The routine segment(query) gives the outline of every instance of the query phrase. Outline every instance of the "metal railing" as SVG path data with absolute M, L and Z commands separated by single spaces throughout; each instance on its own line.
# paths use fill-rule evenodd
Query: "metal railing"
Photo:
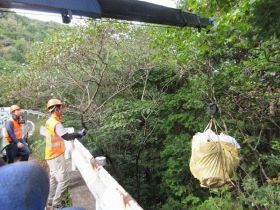
M 125 190 L 103 167 L 99 165 L 95 159 L 85 147 L 77 140 L 71 141 L 65 141 L 66 146 L 66 150 L 65 155 L 67 159 L 70 155 L 72 159 L 72 170 L 78 169 L 80 172 L 86 184 L 90 191 L 96 199 L 96 210 L 144 210 L 139 205 Z

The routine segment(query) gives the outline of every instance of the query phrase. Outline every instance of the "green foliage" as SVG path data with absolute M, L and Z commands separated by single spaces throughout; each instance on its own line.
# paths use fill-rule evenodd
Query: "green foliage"
M 69 191 L 65 191 L 62 195 L 61 201 L 63 206 L 66 207 L 72 207 L 72 202 L 71 197 Z
M 109 169 L 118 179 L 123 186 L 134 195 L 139 202 L 144 203 L 144 206 L 154 208 L 154 202 L 148 198 L 153 195 L 157 201 L 160 199 L 160 194 L 157 189 L 157 184 L 156 180 L 160 178 L 159 173 L 161 167 L 160 162 L 159 150 L 161 146 L 161 143 L 154 133 L 154 131 L 158 120 L 153 118 L 157 114 L 155 109 L 156 105 L 152 101 L 130 100 L 130 101 L 115 99 L 110 109 L 115 110 L 103 121 L 102 127 L 89 134 L 96 140 L 89 143 L 93 149 L 93 154 L 100 155 L 100 154 L 105 155 L 109 161 Z M 128 177 L 125 179 L 122 177 Z
M 53 23 L 42 23 L 38 21 L 29 21 L 29 19 L 25 17 L 20 16 L 13 14 L 4 13 L 0 13 L 1 17 L 0 22 L 1 27 L 0 32 L 0 54 L 1 60 L 8 61 L 13 61 L 19 64 L 25 63 L 25 54 L 30 48 L 32 42 L 38 41 L 42 41 L 49 32 L 49 30 L 53 29 L 57 27 L 57 25 Z
M 176 60 L 182 66 L 184 73 L 189 79 L 185 83 L 189 86 L 184 86 L 176 91 L 177 97 L 171 96 L 163 96 L 167 98 L 166 114 L 172 110 L 163 130 L 170 136 L 172 140 L 167 141 L 161 153 L 170 160 L 169 165 L 164 173 L 164 183 L 168 194 L 168 198 L 164 206 L 168 209 L 189 209 L 193 208 L 204 209 L 226 209 L 247 208 L 246 202 L 242 201 L 235 207 L 236 199 L 229 193 L 225 193 L 225 197 L 221 199 L 214 195 L 207 200 L 207 194 L 199 189 L 195 189 L 190 183 L 185 184 L 180 182 L 187 178 L 181 175 L 175 176 L 179 165 L 186 165 L 181 159 L 183 151 L 189 157 L 191 152 L 186 152 L 184 147 L 178 142 L 174 143 L 174 139 L 180 138 L 180 131 L 186 132 L 191 136 L 194 132 L 201 131 L 205 125 L 208 117 L 205 112 L 206 102 L 213 102 L 218 103 L 220 109 L 221 119 L 230 129 L 228 133 L 238 139 L 241 144 L 243 140 L 241 153 L 244 158 L 242 166 L 250 175 L 259 179 L 263 184 L 267 177 L 275 175 L 279 169 L 277 165 L 277 152 L 271 153 L 272 146 L 278 148 L 274 141 L 270 142 L 273 138 L 279 135 L 277 131 L 279 127 L 272 122 L 279 121 L 279 113 L 271 119 L 271 113 L 268 108 L 270 103 L 275 103 L 279 94 L 279 81 L 274 78 L 279 76 L 277 57 L 278 53 L 279 41 L 275 36 L 267 34 L 273 38 L 261 40 L 261 45 L 256 44 L 252 34 L 257 32 L 250 21 L 256 16 L 253 2 L 245 1 L 181 1 L 181 7 L 187 7 L 191 10 L 215 17 L 215 27 L 197 34 L 186 29 L 178 31 L 169 29 L 161 31 L 156 42 L 161 45 L 162 55 Z M 197 203 L 184 206 L 183 202 L 190 192 L 201 198 L 201 206 Z M 274 209 L 274 201 L 269 199 L 268 206 Z M 180 107 L 185 108 L 186 115 L 180 113 Z M 260 200 L 258 206 L 265 207 Z M 190 177 L 189 171 L 184 176 Z M 253 199 L 259 200 L 256 194 Z M 176 136 L 171 136 L 173 131 Z M 272 193 L 276 188 L 271 188 Z M 205 86 L 203 81 L 204 76 Z
M 278 184 L 271 185 L 267 185 L 259 186 L 257 180 L 253 178 L 249 177 L 244 178 L 243 188 L 244 186 L 244 191 L 239 194 L 239 198 L 243 205 L 247 206 L 248 209 L 256 209 L 254 208 L 261 209 L 271 209 L 275 210 L 279 208 L 280 203 L 279 202 L 279 195 L 280 197 L 279 188 L 279 182 L 278 180 Z
M 222 0 L 209 1 L 181 0 L 180 7 L 202 15 L 214 17 L 215 25 L 199 32 L 195 29 L 130 26 L 121 24 L 91 23 L 82 27 L 64 28 L 49 36 L 41 43 L 36 43 L 28 57 L 29 65 L 16 66 L 25 57 L 13 49 L 16 47 L 21 52 L 26 50 L 25 38 L 19 38 L 16 42 L 6 36 L 10 31 L 0 30 L 7 46 L 3 51 L 8 52 L 9 63 L 1 60 L 1 73 L 13 68 L 14 74 L 1 77 L 1 85 L 10 80 L 0 94 L 6 93 L 4 102 L 16 101 L 13 91 L 17 90 L 21 92 L 23 104 L 43 109 L 47 100 L 51 97 L 59 97 L 68 102 L 68 112 L 64 119 L 67 125 L 77 128 L 84 126 L 88 127 L 89 131 L 85 141 L 94 156 L 105 155 L 108 161 L 107 169 L 134 198 L 146 209 L 182 210 L 190 209 L 276 209 L 279 205 L 279 150 L 279 97 L 280 89 L 279 58 L 278 7 L 276 1 Z M 236 185 L 232 188 L 202 189 L 189 171 L 189 161 L 191 153 L 191 138 L 197 132 L 203 131 L 211 116 L 207 112 L 207 103 L 217 103 L 220 112 L 216 114 L 217 122 L 241 144 L 241 165 L 232 179 Z M 39 140 L 32 147 L 39 148 L 41 144 Z M 10 19 L 11 29 L 15 24 L 15 19 Z M 262 12 L 266 8 L 270 8 L 266 13 Z
M 37 139 L 33 141 L 30 147 L 33 155 L 34 155 L 34 157 L 40 160 L 44 160 L 45 156 L 44 153 L 45 155 L 45 140 L 42 138 L 38 139 Z
M 274 35 L 278 38 L 280 38 L 280 16 L 279 18 L 280 8 L 279 1 L 275 0 L 256 0 L 255 3 L 253 13 L 254 11 L 254 16 L 251 20 L 252 24 L 255 26 L 257 31 L 256 36 L 258 37 L 262 37 L 269 38 Z
M 40 128 L 41 126 L 45 126 L 45 121 L 47 121 L 43 118 L 37 118 L 37 116 L 34 116 L 31 115 L 27 116 L 27 119 L 31 121 L 35 124 L 35 129 L 32 138 L 29 138 L 28 143 L 29 141 L 31 151 L 33 156 L 40 160 L 44 160 L 45 150 L 45 140 L 40 134 Z
M 19 16 L 15 14 L 0 12 L 0 26 L 1 24 L 0 33 L 0 72 L 1 76 L 0 81 L 0 97 L 2 106 L 6 106 L 12 103 L 19 103 L 18 93 L 14 90 L 20 90 L 25 84 L 23 84 L 26 79 L 29 75 L 24 75 L 22 71 L 26 69 L 26 53 L 32 50 L 32 44 L 35 42 L 42 41 L 50 32 L 58 27 L 58 25 L 54 23 L 43 23 L 39 21 L 31 20 L 25 17 Z M 27 103 L 22 101 L 21 101 L 21 103 Z
M 226 187 L 221 188 L 223 189 L 214 190 L 210 190 L 211 196 L 209 196 L 209 198 L 199 205 L 196 207 L 191 209 L 202 210 L 206 209 L 213 210 L 225 209 L 230 210 L 242 210 L 243 208 L 240 202 L 233 200 L 235 199 L 231 197 L 234 196 L 228 192 L 228 188 Z

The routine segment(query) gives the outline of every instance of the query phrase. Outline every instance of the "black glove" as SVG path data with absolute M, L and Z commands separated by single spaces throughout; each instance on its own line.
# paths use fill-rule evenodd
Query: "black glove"
M 82 130 L 78 132 L 76 132 L 80 135 L 80 139 L 81 138 L 86 135 L 87 131 L 87 130 L 84 129 Z
M 71 133 L 67 133 L 62 136 L 61 137 L 65 140 L 69 141 L 70 140 L 74 140 L 75 138 L 79 138 L 79 139 L 86 135 L 87 131 L 84 129 L 82 130 L 77 132 Z

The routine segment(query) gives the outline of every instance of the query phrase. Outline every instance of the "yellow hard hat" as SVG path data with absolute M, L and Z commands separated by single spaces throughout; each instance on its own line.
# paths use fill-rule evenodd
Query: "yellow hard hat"
M 10 108 L 10 113 L 14 112 L 14 111 L 22 109 L 17 105 L 12 105 Z
M 50 99 L 47 104 L 47 109 L 49 109 L 53 107 L 53 106 L 60 105 L 64 106 L 64 102 L 63 104 L 59 99 Z

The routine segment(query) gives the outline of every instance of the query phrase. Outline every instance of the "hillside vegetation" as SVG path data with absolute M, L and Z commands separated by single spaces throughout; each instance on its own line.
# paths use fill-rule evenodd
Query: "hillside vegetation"
M 215 26 L 200 30 L 186 28 L 160 27 L 98 22 L 88 22 L 88 26 L 64 27 L 52 33 L 47 32 L 54 26 L 44 26 L 32 21 L 17 21 L 19 17 L 1 18 L 0 40 L 7 40 L 0 46 L 0 53 L 7 51 L 0 60 L 5 68 L 5 77 L 1 77 L 1 104 L 18 103 L 25 107 L 45 110 L 47 100 L 56 96 L 67 103 L 67 113 L 63 119 L 66 126 L 73 126 L 78 129 L 83 127 L 89 130 L 85 143 L 94 156 L 105 155 L 108 161 L 107 169 L 132 196 L 147 210 L 226 209 L 280 209 L 280 182 L 279 178 L 280 166 L 280 100 L 280 21 L 279 17 L 280 6 L 277 0 L 220 0 L 212 1 L 180 0 L 179 7 L 214 19 Z M 219 111 L 215 116 L 219 125 L 238 141 L 241 146 L 241 164 L 233 177 L 234 187 L 229 189 L 226 185 L 219 189 L 205 189 L 200 187 L 198 181 L 190 174 L 189 163 L 191 152 L 191 139 L 196 132 L 203 131 L 211 117 L 206 108 L 211 102 L 218 105 Z M 18 26 L 12 31 L 9 21 Z
M 0 12 L 0 70 L 1 74 L 3 73 L 7 73 L 18 70 L 21 66 L 26 63 L 25 54 L 31 50 L 31 46 L 33 42 L 42 41 L 53 29 L 57 28 L 57 24 L 53 23 L 44 23 L 39 21 L 31 20 L 25 17 L 16 15 L 12 13 Z

